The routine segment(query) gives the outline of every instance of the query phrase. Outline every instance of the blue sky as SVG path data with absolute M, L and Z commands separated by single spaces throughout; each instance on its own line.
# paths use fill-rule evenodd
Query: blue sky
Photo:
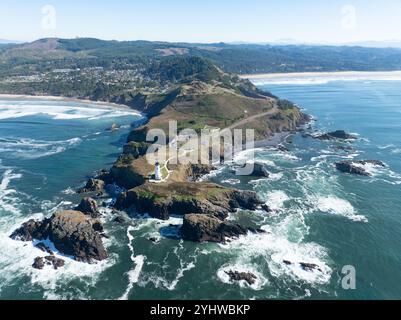
M 66 38 L 83 37 L 95 37 L 104 39 L 131 40 L 143 39 L 150 40 L 199 42 L 237 41 L 256 42 L 268 42 L 280 39 L 292 39 L 304 42 L 323 42 L 338 43 L 374 40 L 379 41 L 393 39 L 401 39 L 401 0 L 331 0 L 327 1 L 315 0 L 283 0 L 279 1 L 261 0 L 149 0 L 145 1 L 131 0 L 50 0 L 46 1 L 32 0 L 0 0 L 0 39 L 29 40 L 53 36 Z M 42 14 L 45 5 L 51 5 L 55 10 L 55 20 L 51 17 L 56 24 L 48 24 L 49 12 L 47 6 Z

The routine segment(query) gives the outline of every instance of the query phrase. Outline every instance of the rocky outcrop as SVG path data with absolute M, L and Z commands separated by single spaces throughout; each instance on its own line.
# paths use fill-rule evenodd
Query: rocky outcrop
M 39 249 L 44 252 L 48 253 L 48 254 L 52 255 L 54 254 L 52 250 L 45 244 L 43 242 L 39 242 L 41 243 L 38 243 L 35 247 Z
M 97 203 L 95 200 L 89 197 L 85 197 L 87 198 L 82 199 L 80 203 L 76 208 L 75 210 L 82 212 L 87 215 L 89 215 L 93 218 L 97 218 L 100 216 Z
M 365 165 L 370 164 L 374 166 L 385 167 L 385 165 L 383 162 L 376 160 L 351 160 L 349 161 L 345 161 L 337 162 L 335 165 L 337 169 L 338 170 L 344 173 L 346 173 L 364 176 L 371 176 L 371 175 L 364 167 Z
M 123 152 L 124 154 L 133 156 L 135 159 L 146 154 L 147 151 L 151 144 L 146 142 L 139 142 L 131 141 L 124 145 Z
M 259 177 L 263 177 L 268 178 L 270 174 L 263 164 L 256 162 L 254 164 L 254 169 L 252 175 L 252 176 Z
M 263 202 L 258 198 L 257 193 L 253 191 L 235 190 L 231 193 L 231 198 L 229 202 L 231 209 L 236 209 L 240 208 L 248 210 L 256 210 L 259 206 L 263 204 Z
M 268 213 L 272 212 L 272 209 L 266 204 L 262 204 L 261 207 L 262 210 Z
M 254 162 L 256 163 L 252 163 L 253 167 L 253 171 L 249 174 L 249 176 L 256 177 L 263 177 L 268 178 L 270 174 L 263 164 L 262 163 Z M 244 168 L 246 166 L 239 166 L 235 165 L 231 170 L 231 171 L 233 174 L 237 174 L 237 170 L 240 170 Z
M 225 242 L 227 238 L 235 238 L 248 233 L 248 229 L 238 224 L 223 221 L 212 215 L 200 214 L 189 214 L 184 216 L 183 224 L 181 230 L 182 236 L 184 240 L 196 242 L 219 242 L 217 243 Z
M 321 268 L 316 264 L 312 263 L 301 262 L 299 263 L 295 263 L 288 260 L 283 260 L 283 263 L 289 266 L 290 265 L 298 264 L 301 268 L 305 271 L 311 272 L 316 270 L 322 272 Z
M 323 140 L 333 140 L 337 139 L 342 140 L 356 140 L 358 137 L 354 135 L 347 133 L 343 130 L 337 130 L 337 131 L 326 133 L 321 135 L 315 136 L 316 139 Z
M 263 203 L 257 197 L 256 193 L 251 191 L 244 191 L 228 189 L 211 183 L 191 182 L 176 182 L 178 183 L 154 184 L 148 183 L 130 190 L 122 194 L 118 199 L 116 203 L 116 208 L 122 210 L 130 208 L 134 209 L 136 213 L 142 214 L 147 213 L 153 217 L 158 219 L 167 220 L 171 214 L 179 215 L 183 215 L 191 213 L 212 215 L 224 219 L 229 213 L 234 211 L 239 208 L 254 210 Z
M 113 222 L 120 224 L 124 224 L 126 222 L 125 218 L 124 218 L 121 216 L 117 216 L 117 217 L 113 219 Z
M 282 152 L 289 152 L 289 149 L 285 146 L 283 144 L 279 144 L 277 147 L 277 151 L 278 150 Z
M 58 258 L 53 255 L 48 256 L 44 257 L 46 258 L 40 257 L 35 258 L 34 262 L 32 266 L 33 268 L 41 270 L 42 269 L 47 265 L 52 266 L 56 270 L 59 268 L 64 266 L 65 265 L 65 261 L 62 259 Z
M 42 257 L 36 257 L 32 266 L 33 268 L 38 269 L 40 270 L 44 268 L 45 264 L 44 258 Z
M 231 271 L 225 271 L 225 273 L 229 276 L 230 280 L 230 281 L 234 281 L 238 282 L 241 281 L 245 281 L 249 284 L 247 285 L 253 285 L 256 281 L 257 277 L 253 273 L 247 272 L 241 272 L 235 271 L 229 270 Z
M 144 157 L 138 159 L 138 165 L 135 161 L 131 161 L 134 159 L 133 156 L 123 154 L 113 166 L 110 171 L 110 174 L 114 182 L 121 187 L 126 189 L 130 189 L 141 185 L 145 183 L 149 173 L 153 172 L 155 167 L 149 165 Z M 144 169 L 147 165 L 149 169 Z
M 25 223 L 18 229 L 12 233 L 11 238 L 22 241 L 43 240 L 49 239 L 60 252 L 67 255 L 74 256 L 77 261 L 79 261 L 91 263 L 96 260 L 100 261 L 106 259 L 108 255 L 103 245 L 101 234 L 99 233 L 102 228 L 99 221 L 91 218 L 79 211 L 62 211 L 55 214 L 50 218 L 39 221 L 31 220 Z
M 44 223 L 40 221 L 34 220 L 30 220 L 25 223 L 19 228 L 12 233 L 10 237 L 15 240 L 25 241 L 25 242 L 29 241 L 33 241 L 35 239 L 39 240 L 43 240 L 47 239 L 48 233 L 48 223 Z
M 196 164 L 192 164 L 190 168 L 189 177 L 190 180 L 193 181 L 197 181 L 204 176 L 211 173 L 211 171 L 212 171 L 216 169 L 214 166 L 208 165 Z
M 91 178 L 92 179 L 89 179 L 84 187 L 78 190 L 78 193 L 92 193 L 97 192 L 95 193 L 100 193 L 104 191 L 105 183 L 104 181 L 99 179 L 95 179 Z

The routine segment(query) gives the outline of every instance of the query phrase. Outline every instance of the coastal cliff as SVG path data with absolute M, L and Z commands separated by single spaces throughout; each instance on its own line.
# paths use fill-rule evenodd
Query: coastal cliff
M 260 209 L 268 211 L 255 192 L 231 189 L 212 183 L 198 180 L 215 169 L 212 165 L 189 164 L 172 164 L 168 160 L 161 164 L 162 170 L 162 181 L 151 181 L 155 166 L 148 162 L 145 155 L 151 143 L 145 140 L 147 133 L 153 129 L 163 130 L 169 134 L 169 120 L 177 120 L 177 130 L 191 129 L 198 133 L 205 128 L 236 129 L 255 129 L 255 140 L 264 140 L 277 133 L 293 132 L 309 119 L 297 106 L 287 101 L 280 100 L 271 94 L 260 91 L 253 84 L 234 75 L 225 73 L 208 61 L 197 58 L 186 61 L 185 68 L 179 77 L 174 71 L 182 69 L 182 63 L 168 62 L 166 66 L 161 62 L 154 71 L 161 83 L 168 83 L 170 89 L 162 93 L 144 92 L 129 101 L 117 101 L 131 105 L 146 114 L 147 122 L 131 131 L 121 154 L 110 169 L 89 180 L 85 186 L 77 191 L 84 196 L 81 204 L 73 210 L 58 212 L 49 218 L 39 221 L 30 220 L 12 233 L 11 237 L 16 240 L 29 241 L 50 239 L 61 253 L 72 256 L 79 261 L 92 263 L 109 257 L 101 241 L 104 234 L 102 225 L 98 219 L 97 203 L 86 195 L 91 194 L 100 197 L 107 193 L 116 198 L 115 208 L 134 214 L 147 214 L 157 219 L 168 220 L 171 215 L 181 215 L 186 222 L 181 235 L 187 240 L 202 242 L 206 241 L 223 242 L 226 237 L 243 235 L 252 229 L 225 221 L 229 214 L 239 209 L 252 210 Z M 48 260 L 38 259 L 33 266 L 41 269 L 45 263 L 52 263 L 56 269 L 63 263 L 50 257 Z M 260 164 L 256 164 L 254 175 L 261 176 L 268 175 Z M 110 193 L 110 186 L 123 188 L 116 191 Z M 167 142 L 171 142 L 172 137 L 167 136 Z M 193 216 L 199 215 L 199 219 Z
M 129 135 L 123 152 L 113 166 L 107 179 L 126 189 L 118 198 L 115 205 L 117 209 L 140 214 L 146 213 L 155 218 L 166 220 L 172 215 L 204 215 L 220 221 L 226 227 L 225 220 L 230 212 L 234 212 L 240 208 L 249 210 L 264 209 L 263 203 L 259 200 L 255 192 L 230 189 L 212 183 L 196 181 L 203 175 L 210 173 L 213 167 L 207 166 L 184 164 L 173 165 L 167 162 L 163 166 L 168 174 L 165 180 L 159 183 L 149 182 L 155 167 L 147 162 L 145 155 L 150 143 L 146 141 L 146 134 L 153 129 L 160 129 L 169 134 L 169 120 L 176 120 L 178 124 L 178 131 L 188 128 L 198 133 L 205 128 L 238 129 L 255 129 L 255 140 L 265 140 L 277 133 L 294 132 L 310 118 L 301 112 L 299 108 L 291 102 L 279 99 L 268 93 L 261 92 L 253 84 L 234 75 L 227 74 L 205 61 L 205 66 L 200 70 L 207 70 L 207 75 L 198 73 L 192 74 L 181 80 L 173 91 L 157 97 L 143 97 L 142 111 L 148 112 L 149 120 L 146 124 L 132 130 Z M 261 166 L 256 164 L 255 175 L 266 175 Z M 184 228 L 186 240 L 196 239 L 188 235 L 190 228 Z M 223 227 L 215 227 L 214 233 L 228 229 Z M 224 233 L 212 239 L 225 239 Z M 196 241 L 207 241 L 207 236 Z M 172 137 L 167 136 L 167 141 L 171 141 Z M 244 227 L 242 234 L 249 230 Z M 168 66 L 174 69 L 175 65 Z

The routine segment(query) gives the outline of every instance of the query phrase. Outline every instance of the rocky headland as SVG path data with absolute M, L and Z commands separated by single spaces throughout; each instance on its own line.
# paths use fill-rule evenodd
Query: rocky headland
M 227 188 L 213 183 L 205 182 L 201 178 L 216 168 L 210 165 L 173 164 L 168 161 L 161 163 L 163 179 L 157 183 L 151 182 L 155 167 L 147 161 L 145 155 L 151 143 L 146 140 L 147 133 L 153 129 L 160 129 L 169 134 L 169 120 L 178 120 L 178 131 L 189 128 L 198 133 L 204 128 L 239 129 L 255 129 L 255 140 L 266 140 L 278 133 L 293 133 L 310 119 L 297 106 L 287 101 L 279 100 L 271 94 L 260 91 L 251 82 L 241 79 L 235 75 L 225 73 L 207 61 L 196 59 L 197 67 L 179 81 L 168 79 L 170 73 L 166 72 L 167 81 L 174 83 L 173 87 L 165 93 L 141 93 L 140 98 L 132 100 L 131 107 L 136 109 L 147 115 L 147 122 L 131 131 L 121 154 L 110 169 L 101 171 L 96 177 L 89 179 L 85 186 L 78 190 L 84 197 L 79 205 L 72 210 L 58 212 L 41 221 L 31 220 L 25 223 L 11 234 L 12 239 L 23 241 L 50 240 L 59 252 L 78 261 L 90 263 L 106 259 L 108 255 L 101 239 L 105 236 L 96 200 L 88 197 L 101 198 L 108 194 L 115 198 L 114 208 L 133 214 L 147 214 L 156 219 L 167 220 L 172 215 L 181 215 L 184 221 L 181 231 L 182 237 L 186 240 L 198 242 L 222 242 L 252 232 L 264 232 L 226 221 L 227 216 L 239 209 L 252 210 L 260 209 L 269 211 L 268 207 L 258 198 L 255 192 Z M 64 263 L 56 259 L 50 249 L 43 245 L 41 247 L 49 256 L 36 258 L 32 266 L 39 269 L 49 265 L 59 269 Z M 253 176 L 268 177 L 269 173 L 262 164 L 255 163 Z M 118 216 L 113 220 L 117 223 L 125 223 L 125 218 Z M 168 65 L 169 71 L 179 66 Z M 173 137 L 167 136 L 167 142 L 171 142 Z M 115 124 L 110 130 L 119 129 Z

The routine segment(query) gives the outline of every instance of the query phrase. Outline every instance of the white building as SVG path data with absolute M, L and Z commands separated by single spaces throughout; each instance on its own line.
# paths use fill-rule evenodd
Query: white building
M 162 180 L 161 170 L 160 168 L 160 164 L 161 163 L 157 162 L 155 164 L 155 180 L 158 181 Z

